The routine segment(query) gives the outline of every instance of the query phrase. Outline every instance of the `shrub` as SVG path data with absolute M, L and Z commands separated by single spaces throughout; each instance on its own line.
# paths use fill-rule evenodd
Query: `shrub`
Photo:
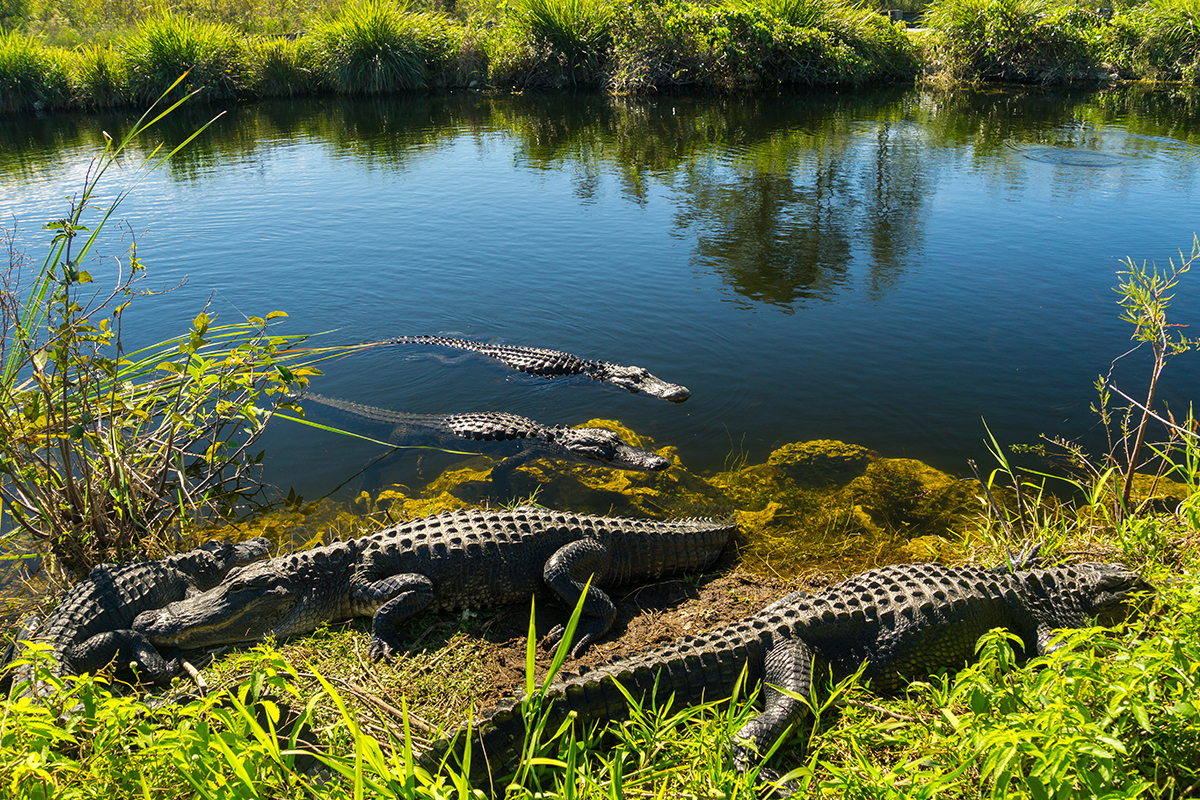
M 1140 77 L 1169 80 L 1182 80 L 1192 83 L 1200 82 L 1200 0 L 1151 0 L 1145 4 L 1133 7 L 1123 16 L 1133 32 L 1134 47 L 1126 49 L 1126 67 Z
M 1098 63 L 1094 47 L 1089 47 L 1086 37 L 1064 12 L 1087 16 L 1099 23 L 1099 15 L 1083 9 L 1061 11 L 1047 0 L 935 0 L 925 11 L 925 23 L 940 35 L 940 43 L 936 48 L 946 70 L 955 77 L 970 79 L 993 79 L 1024 82 L 1057 82 L 1094 77 Z
M 751 87 L 760 83 L 813 85 L 843 83 L 857 84 L 912 76 L 916 70 L 915 54 L 903 31 L 873 11 L 845 4 L 780 0 L 763 6 L 751 4 L 709 6 L 684 2 L 622 7 L 615 24 L 616 36 L 611 74 L 613 88 L 624 91 L 692 83 L 714 84 L 729 87 Z M 805 24 L 796 26 L 789 18 Z
M 146 22 L 122 47 L 131 102 L 152 102 L 184 72 L 188 78 L 174 90 L 175 97 L 195 91 L 200 99 L 213 100 L 234 99 L 244 92 L 246 79 L 242 45 L 232 29 L 226 25 L 204 22 L 167 12 Z
M 62 51 L 52 51 L 42 46 L 31 37 L 16 32 L 0 33 L 0 112 L 9 112 L 35 108 L 53 108 L 65 105 L 70 97 L 68 74 L 64 64 L 70 56 Z

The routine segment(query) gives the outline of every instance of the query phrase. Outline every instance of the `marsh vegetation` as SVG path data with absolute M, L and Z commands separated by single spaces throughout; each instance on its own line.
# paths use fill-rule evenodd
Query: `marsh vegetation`
M 590 0 L 465 0 L 461 2 L 374 0 L 311 2 L 236 0 L 220 3 L 133 4 L 62 0 L 7 0 L 0 14 L 0 111 L 77 106 L 93 108 L 146 103 L 190 69 L 184 88 L 214 102 L 323 93 L 362 94 L 477 88 L 505 90 L 587 88 L 625 94 L 684 88 L 751 91 L 789 86 L 846 85 L 907 81 L 922 72 L 956 79 L 1063 83 L 1126 79 L 1196 82 L 1200 65 L 1200 12 L 1195 0 L 1152 0 L 1113 7 L 1052 0 L 936 0 L 922 8 L 924 28 L 911 34 L 875 7 L 845 0 L 668 0 L 643 4 Z

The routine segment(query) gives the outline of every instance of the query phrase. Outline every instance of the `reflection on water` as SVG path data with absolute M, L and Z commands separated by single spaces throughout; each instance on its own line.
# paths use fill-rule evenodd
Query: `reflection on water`
M 671 407 L 581 381 L 562 386 L 523 380 L 474 358 L 443 360 L 426 352 L 382 350 L 333 364 L 314 390 L 412 414 L 503 410 L 562 425 L 614 418 L 678 451 L 695 472 L 714 471 L 743 448 L 753 463 L 785 442 L 822 438 L 857 442 L 887 455 L 917 456 L 956 473 L 970 456 L 984 460 L 982 418 L 1003 442 L 1031 442 L 1040 434 L 1096 435 L 1088 408 L 1092 381 L 1128 343 L 1109 292 L 1122 255 L 1164 261 L 1190 241 L 1198 214 L 1196 173 L 1200 115 L 1195 97 L 1132 90 L 1095 94 L 1010 90 L 961 93 L 893 90 L 872 94 L 729 98 L 482 97 L 476 95 L 274 102 L 232 109 L 124 204 L 154 286 L 187 285 L 128 312 L 128 338 L 147 342 L 176 333 L 210 296 L 219 315 L 289 311 L 289 331 L 333 330 L 336 341 L 364 341 L 404 334 L 437 333 L 567 350 L 588 357 L 641 365 L 694 391 L 687 405 Z M 0 118 L 0 215 L 19 218 L 26 242 L 42 242 L 39 226 L 77 185 L 105 130 L 118 138 L 133 120 L 108 114 Z M 271 480 L 311 496 L 338 485 L 379 451 L 320 434 L 279 429 L 268 434 Z M 168 147 L 181 141 L 217 111 L 194 107 L 174 114 L 157 131 Z M 1165 392 L 1178 408 L 1190 400 L 1198 369 L 1183 361 L 1171 365 Z M 430 475 L 426 461 L 410 455 L 384 478 L 418 485 Z M 1184 323 L 1200 309 L 1200 292 L 1183 285 L 1172 309 Z M 1136 389 L 1144 366 L 1134 358 L 1122 363 L 1124 385 Z

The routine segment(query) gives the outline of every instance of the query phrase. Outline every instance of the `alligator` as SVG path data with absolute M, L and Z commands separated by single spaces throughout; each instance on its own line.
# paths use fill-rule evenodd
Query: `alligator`
M 604 590 L 671 575 L 703 570 L 713 563 L 736 528 L 733 519 L 694 518 L 665 521 L 582 515 L 531 507 L 510 510 L 463 510 L 409 521 L 359 539 L 328 545 L 250 565 L 233 573 L 216 589 L 138 616 L 132 626 L 156 646 L 199 648 L 304 634 L 327 622 L 373 616 L 373 630 L 367 650 L 372 660 L 386 660 L 401 647 L 400 625 L 419 612 L 495 607 L 528 599 L 545 585 L 564 603 L 573 606 L 588 589 L 572 652 L 578 654 L 609 630 L 616 616 L 615 606 Z M 560 625 L 547 634 L 547 643 L 556 645 L 565 633 Z
M 310 401 L 379 432 L 377 437 L 395 445 L 444 447 L 459 451 L 466 450 L 503 458 L 503 467 L 496 477 L 507 473 L 524 461 L 539 455 L 557 458 L 568 458 L 590 464 L 629 470 L 656 472 L 667 469 L 671 464 L 666 458 L 630 445 L 614 432 L 603 428 L 570 428 L 562 426 L 546 426 L 525 417 L 503 412 L 491 412 L 444 415 L 422 415 L 402 413 L 309 393 L 300 400 Z
M 594 379 L 608 382 L 634 393 L 641 392 L 677 403 L 687 400 L 691 393 L 686 387 L 661 380 L 642 367 L 626 366 L 583 358 L 557 350 L 520 346 L 489 344 L 458 338 L 429 335 L 397 336 L 380 344 L 427 344 L 468 350 L 496 359 L 510 368 L 528 374 L 549 379 L 564 376 L 586 375 Z
M 216 587 L 235 568 L 243 567 L 268 556 L 269 541 L 260 537 L 236 543 L 212 540 L 198 548 L 160 560 L 97 565 L 85 579 L 73 586 L 40 626 L 25 625 L 23 638 L 50 644 L 54 659 L 49 671 L 55 676 L 95 672 L 112 663 L 122 667 L 134 664 L 142 677 L 162 683 L 178 671 L 178 663 L 167 661 L 143 636 L 130 628 L 138 614 Z M 46 685 L 34 681 L 34 659 L 14 667 L 13 682 L 26 682 L 35 696 L 47 693 Z M 21 656 L 25 648 L 19 644 L 12 649 L 9 662 Z
M 778 774 L 760 764 L 760 754 L 769 752 L 779 738 L 803 720 L 808 706 L 789 693 L 808 699 L 813 680 L 841 680 L 863 668 L 862 676 L 876 693 L 893 695 L 902 692 L 912 680 L 960 668 L 973 658 L 978 637 L 992 628 L 1006 628 L 1020 637 L 1023 654 L 1045 654 L 1054 648 L 1053 630 L 1119 622 L 1135 593 L 1154 590 L 1136 574 L 1119 564 L 1090 563 L 1016 571 L 921 564 L 896 565 L 869 571 L 819 594 L 791 593 L 755 615 L 709 633 L 690 636 L 645 653 L 622 658 L 581 674 L 567 675 L 547 687 L 543 709 L 549 715 L 544 730 L 555 731 L 573 713 L 579 726 L 628 716 L 627 700 L 617 683 L 643 708 L 654 702 L 662 710 L 731 697 L 740 679 L 747 690 L 758 686 L 764 710 L 739 730 L 728 747 L 734 764 L 742 771 L 758 765 L 761 780 L 778 780 Z M 521 698 L 505 701 L 470 727 L 471 764 L 502 768 L 516 755 L 526 731 Z M 426 765 L 433 769 L 445 758 L 462 760 L 468 733 L 463 729 L 451 740 L 440 740 L 426 756 Z

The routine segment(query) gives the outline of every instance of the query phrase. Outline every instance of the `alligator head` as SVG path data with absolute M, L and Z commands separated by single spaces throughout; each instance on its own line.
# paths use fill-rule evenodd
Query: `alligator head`
M 641 392 L 677 403 L 687 400 L 691 392 L 684 386 L 669 383 L 658 378 L 642 367 L 603 363 L 601 372 L 598 377 L 635 393 Z
M 667 459 L 652 452 L 635 447 L 626 442 L 615 432 L 602 428 L 565 428 L 557 427 L 546 432 L 547 439 L 563 447 L 576 457 L 586 462 L 597 462 L 613 468 L 652 472 L 663 471 L 671 465 Z
M 1082 587 L 1081 600 L 1084 613 L 1090 618 L 1095 618 L 1098 625 L 1113 626 L 1126 619 L 1133 609 L 1136 594 L 1155 594 L 1155 588 L 1136 573 L 1121 564 L 1099 563 L 1076 564 L 1075 570 L 1080 573 Z
M 155 645 L 185 648 L 199 648 L 258 640 L 268 636 L 280 638 L 313 631 L 322 622 L 338 616 L 338 602 L 317 595 L 322 588 L 349 581 L 331 580 L 330 573 L 345 567 L 353 557 L 346 543 L 255 563 L 232 571 L 223 582 L 211 589 L 162 608 L 144 612 L 134 620 L 133 627 Z

